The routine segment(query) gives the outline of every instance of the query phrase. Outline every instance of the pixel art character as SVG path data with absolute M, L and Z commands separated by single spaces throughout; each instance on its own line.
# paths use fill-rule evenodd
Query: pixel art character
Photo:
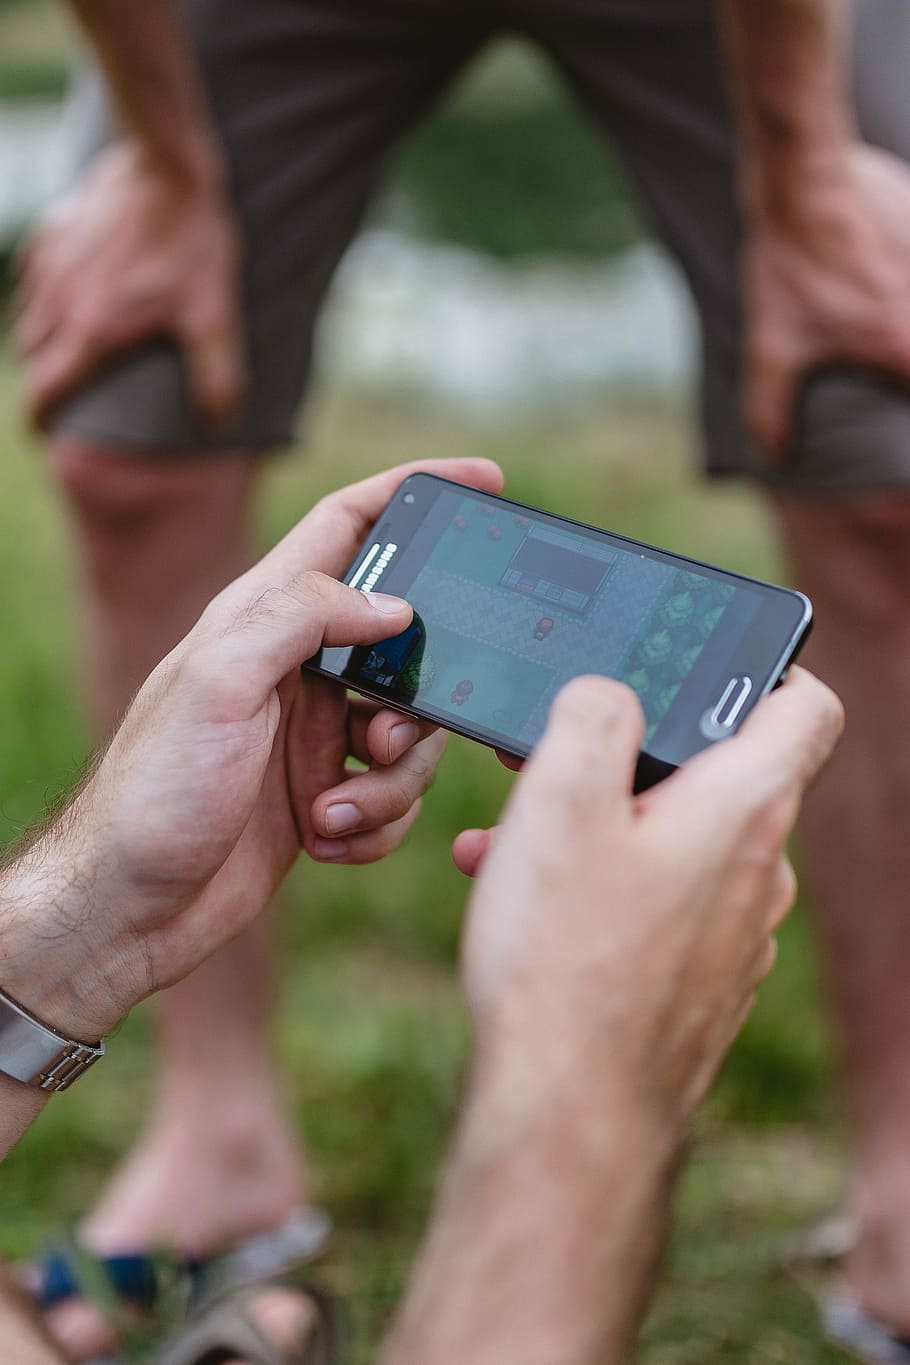
M 469 698 L 474 690 L 474 685 L 472 681 L 466 679 L 460 681 L 456 686 L 451 695 L 451 702 L 455 705 L 462 706 Z

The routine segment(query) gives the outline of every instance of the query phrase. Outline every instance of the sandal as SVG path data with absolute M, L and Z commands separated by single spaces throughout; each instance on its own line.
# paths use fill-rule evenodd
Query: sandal
M 310 1284 L 291 1275 L 280 1275 L 230 1291 L 208 1303 L 179 1335 L 166 1344 L 154 1358 L 155 1365 L 221 1365 L 228 1361 L 242 1360 L 247 1365 L 336 1365 L 339 1360 L 339 1337 L 337 1313 L 332 1298 Z M 269 1289 L 289 1289 L 307 1298 L 316 1308 L 316 1323 L 307 1340 L 300 1348 L 289 1351 L 277 1346 L 252 1319 L 246 1310 Z
M 324 1252 L 331 1234 L 331 1222 L 323 1211 L 308 1207 L 294 1212 L 279 1228 L 241 1240 L 228 1250 L 208 1258 L 180 1258 L 145 1251 L 99 1258 L 74 1239 L 58 1244 L 26 1269 L 20 1280 L 41 1313 L 74 1298 L 87 1299 L 104 1316 L 117 1339 L 130 1334 L 139 1322 L 154 1328 L 157 1320 L 181 1321 L 231 1290 L 260 1283 L 310 1264 Z
M 156 1305 L 163 1291 L 162 1280 L 169 1269 L 188 1281 L 195 1303 L 210 1289 L 218 1290 L 277 1274 L 317 1259 L 325 1250 L 331 1234 L 331 1223 L 325 1212 L 311 1207 L 295 1211 L 279 1228 L 241 1240 L 226 1251 L 206 1258 L 174 1258 L 142 1251 L 99 1258 L 74 1239 L 56 1245 L 25 1270 L 21 1280 L 42 1311 L 68 1299 L 82 1296 L 91 1286 L 85 1282 L 101 1272 L 111 1293 L 125 1306 L 148 1312 Z
M 823 1333 L 830 1342 L 866 1365 L 910 1365 L 910 1339 L 898 1337 L 886 1326 L 866 1314 L 839 1280 L 838 1269 L 856 1244 L 859 1230 L 854 1220 L 844 1217 L 833 1217 L 791 1240 L 783 1253 L 784 1266 L 805 1291 L 815 1300 Z
M 845 1290 L 832 1287 L 819 1300 L 819 1313 L 823 1330 L 830 1341 L 865 1365 L 910 1365 L 910 1340 L 895 1336 L 887 1327 L 866 1315 Z

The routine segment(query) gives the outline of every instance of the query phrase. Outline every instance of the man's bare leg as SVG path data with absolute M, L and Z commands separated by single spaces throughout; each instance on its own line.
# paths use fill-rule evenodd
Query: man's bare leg
M 49 1337 L 46 1327 L 37 1314 L 33 1304 L 5 1270 L 0 1269 L 0 1358 L 8 1365 L 64 1365 L 64 1358 Z
M 903 1333 L 910 1332 L 910 831 L 910 511 L 910 493 L 832 501 L 781 500 L 778 507 L 785 540 L 800 586 L 816 601 L 817 623 L 807 661 L 839 694 L 848 710 L 845 740 L 806 806 L 803 828 L 805 851 L 840 1039 L 846 1093 L 855 1141 L 854 1210 L 861 1225 L 861 1241 L 848 1269 L 851 1286 L 866 1311 Z
M 272 960 L 269 927 L 262 922 L 157 1002 L 159 1073 L 153 1116 L 142 1139 L 83 1226 L 84 1237 L 99 1251 L 128 1250 L 166 1242 L 183 1252 L 206 1254 L 241 1236 L 274 1227 L 306 1197 L 303 1156 L 284 1113 L 270 1054 Z M 246 455 L 153 460 L 61 437 L 51 452 L 53 467 L 71 510 L 83 573 L 85 662 L 92 715 L 99 735 L 109 734 L 147 673 L 189 629 L 208 600 L 251 562 L 249 517 L 258 461 Z M 78 1302 L 54 1309 L 52 1324 L 74 1355 L 95 1353 L 99 1326 L 97 1315 Z

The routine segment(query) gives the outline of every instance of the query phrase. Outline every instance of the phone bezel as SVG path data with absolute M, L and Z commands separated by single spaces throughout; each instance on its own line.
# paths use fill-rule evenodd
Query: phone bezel
M 791 618 L 783 628 L 780 651 L 769 659 L 767 655 L 747 669 L 748 655 L 739 667 L 762 677 L 729 734 L 737 731 L 760 700 L 778 685 L 809 636 L 813 617 L 812 604 L 804 594 L 677 553 L 632 538 L 426 472 L 418 472 L 403 481 L 364 540 L 342 580 L 348 583 L 356 574 L 364 558 L 376 543 L 395 543 L 401 556 L 374 585 L 375 590 L 407 595 L 407 586 L 396 587 L 396 576 L 406 559 L 407 548 L 442 492 L 449 491 L 501 506 L 513 514 L 529 516 L 642 553 L 646 557 L 694 569 L 759 591 L 763 594 L 762 622 L 772 602 L 786 603 Z M 528 758 L 532 747 L 511 736 L 466 722 L 460 723 L 451 714 L 432 707 L 412 704 L 321 665 L 321 652 L 304 667 L 386 707 L 438 726 L 518 759 Z M 677 764 L 660 757 L 659 752 L 650 748 L 642 756 L 638 786 L 646 786 L 673 771 Z M 710 747 L 712 740 L 705 738 L 698 749 Z M 417 575 L 411 573 L 406 581 L 409 586 Z M 726 666 L 718 683 L 729 675 Z M 743 645 L 749 641 L 751 632 L 747 632 Z M 736 655 L 738 660 L 743 653 L 742 645 Z M 675 714 L 676 701 L 668 714 Z

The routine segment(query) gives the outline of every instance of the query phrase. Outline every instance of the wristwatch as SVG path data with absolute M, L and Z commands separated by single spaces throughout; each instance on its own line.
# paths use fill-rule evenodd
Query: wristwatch
M 64 1091 L 99 1059 L 105 1055 L 104 1041 L 91 1044 L 71 1040 L 38 1019 L 0 989 L 0 1072 L 27 1085 L 54 1093 Z

